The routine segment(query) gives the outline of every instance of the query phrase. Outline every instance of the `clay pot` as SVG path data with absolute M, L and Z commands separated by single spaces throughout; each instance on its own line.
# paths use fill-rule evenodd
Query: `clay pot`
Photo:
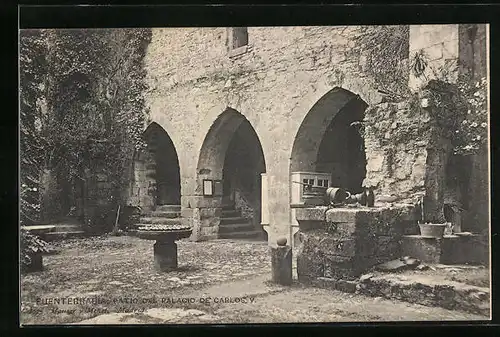
M 444 232 L 447 225 L 445 224 L 435 224 L 429 223 L 427 224 L 419 224 L 421 236 L 423 237 L 430 238 L 441 238 L 444 236 Z

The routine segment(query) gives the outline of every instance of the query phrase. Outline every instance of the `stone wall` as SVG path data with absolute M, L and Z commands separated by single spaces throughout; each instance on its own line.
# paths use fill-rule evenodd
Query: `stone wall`
M 375 42 L 380 27 L 349 26 L 345 27 L 248 27 L 249 45 L 237 56 L 227 46 L 228 28 L 153 29 L 153 37 L 145 61 L 150 89 L 146 96 L 152 119 L 165 129 L 173 141 L 179 156 L 181 179 L 182 207 L 195 207 L 199 200 L 197 189 L 196 168 L 201 148 L 209 129 L 220 114 L 230 107 L 242 114 L 251 123 L 261 142 L 267 167 L 270 226 L 267 230 L 271 241 L 279 235 L 289 235 L 290 214 L 289 201 L 289 159 L 294 138 L 303 119 L 314 104 L 324 95 L 335 87 L 341 87 L 358 95 L 370 105 L 380 102 L 381 96 L 376 90 L 377 84 L 366 64 L 370 51 L 364 49 L 360 41 L 364 36 Z M 388 42 L 386 36 L 379 38 L 378 46 L 382 46 Z
M 416 112 L 406 101 L 401 103 L 384 103 L 371 107 L 367 113 L 365 131 L 365 149 L 367 160 L 365 186 L 371 186 L 376 187 L 376 200 L 377 204 L 389 201 L 406 201 L 423 196 L 425 192 L 425 179 L 429 130 L 425 129 L 425 124 L 429 122 L 429 116 L 420 111 Z
M 400 257 L 400 240 L 402 235 L 414 233 L 416 221 L 415 207 L 410 206 L 351 209 L 347 208 L 339 209 L 329 209 L 325 207 L 320 207 L 297 210 L 297 218 L 300 228 L 301 243 L 297 258 L 297 269 L 299 281 L 307 283 L 315 282 L 319 277 L 347 280 L 354 279 L 373 265 L 391 260 Z
M 291 150 L 299 128 L 306 115 L 318 101 L 334 88 L 339 87 L 358 95 L 369 107 L 365 114 L 365 124 L 372 124 L 365 129 L 366 177 L 363 186 L 377 186 L 378 201 L 384 203 L 388 201 L 412 202 L 424 195 L 430 131 L 425 128 L 430 120 L 426 112 L 414 108 L 415 100 L 384 101 L 385 96 L 378 91 L 393 83 L 405 83 L 416 93 L 426 82 L 414 76 L 410 70 L 412 57 L 422 50 L 428 57 L 427 80 L 439 72 L 452 80 L 456 78 L 461 56 L 461 34 L 458 25 L 416 25 L 395 34 L 388 34 L 385 26 L 318 27 L 248 27 L 248 45 L 232 51 L 229 44 L 230 28 L 181 28 L 153 29 L 153 37 L 145 59 L 149 89 L 146 96 L 152 119 L 165 129 L 173 141 L 179 158 L 183 215 L 187 217 L 187 223 L 201 223 L 197 218 L 203 211 L 193 209 L 206 207 L 216 209 L 221 202 L 217 197 L 207 198 L 200 195 L 200 173 L 196 169 L 206 137 L 217 118 L 229 107 L 246 118 L 254 129 L 262 146 L 266 164 L 269 225 L 266 229 L 271 242 L 281 235 L 290 235 L 289 178 Z M 373 58 L 389 61 L 395 59 L 392 66 L 373 64 Z M 479 64 L 486 63 L 477 55 Z M 373 131 L 373 126 L 385 132 Z

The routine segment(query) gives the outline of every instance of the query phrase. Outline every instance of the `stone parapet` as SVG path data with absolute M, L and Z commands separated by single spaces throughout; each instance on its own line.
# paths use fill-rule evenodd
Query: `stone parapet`
M 299 282 L 311 282 L 320 277 L 348 280 L 358 277 L 364 271 L 372 266 L 401 256 L 400 240 L 403 235 L 412 232 L 416 226 L 411 207 L 399 206 L 400 207 L 352 208 L 335 208 L 319 207 L 297 210 L 297 219 L 300 229 L 301 245 L 298 252 L 297 263 Z

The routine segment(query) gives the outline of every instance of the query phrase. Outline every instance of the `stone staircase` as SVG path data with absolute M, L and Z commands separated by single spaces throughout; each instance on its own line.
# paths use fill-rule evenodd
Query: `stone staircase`
M 236 209 L 234 205 L 224 205 L 222 208 L 222 213 L 220 221 L 219 230 L 219 239 L 263 239 L 264 237 L 263 231 L 256 228 L 252 222 L 252 219 L 249 219 L 242 216 L 241 210 Z

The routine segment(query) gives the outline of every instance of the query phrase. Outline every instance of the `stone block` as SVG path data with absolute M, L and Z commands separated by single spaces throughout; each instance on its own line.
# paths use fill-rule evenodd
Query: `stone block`
M 177 254 L 177 244 L 174 242 L 166 243 L 162 243 L 156 242 L 154 245 L 154 264 L 155 268 L 159 271 L 170 271 L 176 269 L 178 265 Z
M 298 280 L 302 283 L 309 284 L 313 282 L 317 277 L 322 277 L 324 274 L 324 268 L 323 261 L 305 254 L 298 253 L 297 258 L 297 270 Z
M 321 288 L 330 289 L 334 290 L 336 287 L 336 282 L 338 281 L 329 277 L 318 277 L 315 281 L 314 279 L 313 285 L 314 285 Z
M 443 244 L 443 250 L 441 259 L 441 263 L 446 264 L 480 264 L 488 262 L 488 245 L 480 240 L 478 235 L 474 235 L 472 236 L 464 236 L 456 238 L 453 240 L 446 240 Z
M 218 233 L 218 226 L 202 226 L 200 229 L 200 231 L 201 235 L 206 236 L 213 235 L 217 235 Z
M 442 58 L 443 56 L 442 44 L 437 44 L 423 49 L 425 54 L 429 61 L 432 61 L 437 60 Z
M 222 198 L 220 197 L 212 197 L 196 196 L 192 196 L 188 198 L 188 200 L 189 205 L 193 208 L 216 208 L 221 206 L 222 202 Z
M 393 237 L 389 236 L 378 236 L 377 239 L 375 254 L 376 257 L 382 260 L 390 260 L 401 256 L 401 246 L 399 241 Z
M 313 283 L 313 285 L 319 287 L 327 289 L 342 291 L 342 292 L 355 293 L 357 286 L 358 282 L 354 281 L 350 281 L 341 279 L 336 279 L 328 277 L 318 277 Z
M 355 209 L 340 208 L 338 209 L 331 209 L 326 212 L 326 221 L 330 223 L 358 223 L 363 217 L 367 211 L 363 210 Z
M 271 257 L 272 277 L 272 281 L 279 284 L 284 285 L 291 285 L 292 281 L 292 250 L 291 246 L 278 246 L 270 248 Z
M 320 221 L 324 222 L 325 220 L 325 212 L 329 209 L 326 207 L 312 207 L 310 208 L 297 208 L 295 212 L 296 214 L 296 218 L 299 223 L 302 221 Z
M 470 263 L 474 263 L 475 261 L 470 252 L 477 249 L 475 244 L 471 242 L 467 242 L 464 237 L 461 237 L 453 235 L 445 236 L 441 239 L 429 238 L 425 238 L 418 235 L 409 235 L 407 236 L 403 236 L 401 248 L 402 250 L 402 255 L 414 257 L 424 262 L 431 263 L 453 264 Z
M 40 253 L 30 254 L 30 263 L 29 263 L 24 267 L 24 271 L 29 272 L 35 272 L 42 271 L 44 270 L 43 261 L 43 255 Z
M 358 283 L 359 282 L 340 279 L 336 282 L 336 286 L 335 289 L 344 292 L 351 293 L 355 293 L 357 288 Z
M 378 241 L 376 236 L 368 237 L 365 236 L 361 237 L 357 237 L 356 240 L 355 255 L 361 257 L 371 257 L 375 256 L 377 251 L 378 245 Z
M 441 246 L 441 240 L 432 238 L 423 238 L 419 235 L 409 235 L 402 237 L 402 255 L 411 257 L 416 258 L 423 262 L 430 263 L 441 263 L 441 255 L 442 251 Z
M 367 172 L 381 172 L 383 168 L 383 163 L 385 158 L 383 154 L 381 153 L 377 153 L 373 154 L 374 153 L 367 155 L 367 163 L 366 168 Z
M 337 237 L 351 237 L 355 234 L 356 230 L 356 224 L 354 223 L 346 223 L 342 222 L 340 223 L 327 223 L 326 226 L 326 232 Z
M 218 207 L 219 208 L 200 208 L 200 219 L 208 219 L 216 217 L 220 217 L 222 213 L 222 209 Z
M 194 213 L 193 209 L 189 208 L 182 208 L 181 211 L 181 217 L 184 218 L 190 218 L 192 217 Z
M 323 269 L 324 271 L 323 275 L 317 275 L 319 276 L 323 276 L 338 280 L 340 279 L 349 280 L 353 280 L 357 278 L 361 273 L 361 269 L 359 267 L 357 259 L 351 258 L 342 262 L 337 262 L 334 256 L 329 256 L 325 258 Z

